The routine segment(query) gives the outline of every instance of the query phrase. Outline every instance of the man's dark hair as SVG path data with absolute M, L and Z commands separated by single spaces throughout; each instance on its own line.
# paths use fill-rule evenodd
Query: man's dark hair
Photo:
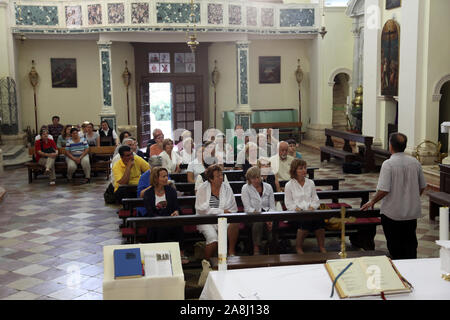
M 78 128 L 74 127 L 70 130 L 70 134 L 71 134 L 75 131 L 79 132 L 77 131 L 79 131 Z
M 396 152 L 404 152 L 405 148 L 406 150 L 407 142 L 407 136 L 401 133 L 393 133 L 390 135 L 389 142 L 392 146 L 392 149 Z
M 58 119 L 59 122 L 60 118 L 60 117 L 55 115 L 55 116 L 52 117 L 52 122 L 55 118 Z
M 108 121 L 104 120 L 102 120 L 101 122 L 102 123 L 100 124 L 105 123 L 109 126 L 107 127 L 110 128 Z
M 118 151 L 121 157 L 123 157 L 124 153 L 127 152 L 131 152 L 131 148 L 129 146 L 125 145 L 124 145 L 120 147 Z

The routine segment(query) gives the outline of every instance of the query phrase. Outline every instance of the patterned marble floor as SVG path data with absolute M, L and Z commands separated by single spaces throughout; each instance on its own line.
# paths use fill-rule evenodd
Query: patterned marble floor
M 4 170 L 5 174 L 0 179 L 0 185 L 8 191 L 0 205 L 0 299 L 12 299 L 16 300 L 33 299 L 82 300 L 102 299 L 103 260 L 102 249 L 103 245 L 122 244 L 122 239 L 118 228 L 121 222 L 116 213 L 118 207 L 104 205 L 103 194 L 108 182 L 102 177 L 94 178 L 90 184 L 73 186 L 60 177 L 55 187 L 48 186 L 48 181 L 44 176 L 28 184 L 26 168 Z M 301 151 L 309 166 L 321 167 L 316 174 L 316 178 L 339 177 L 345 178 L 340 187 L 342 189 L 363 189 L 376 187 L 378 174 L 374 173 L 358 175 L 343 174 L 340 166 L 337 162 L 325 163 L 321 166 L 317 151 L 301 147 Z M 417 234 L 419 241 L 418 258 L 439 257 L 438 248 L 434 241 L 439 237 L 439 223 L 428 221 L 428 198 L 425 193 L 422 197 L 422 217 L 418 222 Z M 382 228 L 378 226 L 376 238 L 376 250 L 387 250 Z M 316 240 L 312 238 L 305 241 L 305 250 L 317 250 Z M 339 248 L 337 239 L 326 239 L 326 246 L 328 250 Z M 186 271 L 185 276 L 187 281 L 196 282 L 196 275 Z M 354 202 L 355 207 L 360 204 Z

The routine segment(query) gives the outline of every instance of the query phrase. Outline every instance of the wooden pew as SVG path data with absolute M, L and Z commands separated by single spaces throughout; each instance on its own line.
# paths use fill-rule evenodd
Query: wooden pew
M 243 172 L 243 170 L 225 170 L 223 171 L 227 176 L 228 181 L 244 181 L 245 179 Z M 172 180 L 176 182 L 182 182 L 187 183 L 187 173 L 174 173 L 170 174 L 170 180 Z M 307 168 L 307 172 L 309 180 L 310 179 L 314 179 L 315 173 L 314 175 L 314 171 L 320 169 L 316 167 L 310 167 L 312 168 Z
M 282 266 L 312 264 L 322 264 L 329 260 L 336 260 L 341 258 L 337 252 L 329 252 L 325 253 L 315 252 L 306 252 L 300 255 L 298 254 L 276 254 L 252 256 L 237 256 L 227 257 L 227 269 L 231 270 L 234 269 L 252 268 L 265 267 Z M 377 256 L 386 255 L 386 252 L 380 251 L 347 251 L 347 258 L 355 258 L 363 256 Z M 212 270 L 218 270 L 218 259 L 214 257 L 210 259 Z
M 439 216 L 439 207 L 443 206 L 448 208 L 450 205 L 450 165 L 439 164 L 440 172 L 440 187 L 439 192 L 428 192 L 429 200 L 429 219 L 434 221 L 436 216 Z
M 110 165 L 112 157 L 116 148 L 115 146 L 105 146 L 101 147 L 89 147 L 89 155 L 91 167 L 91 173 L 102 172 L 106 172 L 106 178 L 108 181 L 111 171 Z M 30 161 L 25 164 L 28 170 L 28 182 L 32 184 L 33 176 L 36 180 L 38 174 L 43 174 L 45 167 L 34 161 Z M 66 177 L 67 171 L 67 164 L 65 160 L 59 161 L 55 161 L 55 172 L 62 174 Z M 110 158 L 110 160 L 94 160 L 96 155 Z M 65 148 L 58 148 L 58 155 L 65 155 Z M 34 147 L 29 147 L 29 155 L 33 155 L 35 150 Z M 77 170 L 77 172 L 84 173 L 80 167 Z
M 334 210 L 304 211 L 300 214 L 294 211 L 272 212 L 265 212 L 257 214 L 237 213 L 232 213 L 216 215 L 212 214 L 206 215 L 183 215 L 171 217 L 136 217 L 128 218 L 127 222 L 133 230 L 145 229 L 151 227 L 157 227 L 180 226 L 208 224 L 217 224 L 217 218 L 227 218 L 228 223 L 247 223 L 274 221 L 272 232 L 273 248 L 275 249 L 278 242 L 278 230 L 277 226 L 280 221 L 311 221 L 319 219 L 329 219 L 333 217 L 340 218 L 340 210 L 336 209 Z M 380 209 L 364 211 L 357 209 L 347 209 L 347 217 L 352 217 L 365 219 L 370 218 L 380 218 Z M 136 243 L 138 231 L 132 238 L 132 243 Z M 346 235 L 352 229 L 346 226 Z
M 119 211 L 119 217 L 123 219 L 125 227 L 122 230 L 122 235 L 130 241 L 136 241 L 139 236 L 145 236 L 147 232 L 145 226 L 140 225 L 136 228 L 130 225 L 129 219 L 135 217 L 135 213 L 134 209 L 138 207 L 144 207 L 144 202 L 142 198 L 127 198 L 122 200 L 123 209 Z M 317 192 L 319 199 L 331 199 L 334 204 L 338 204 L 339 199 L 361 198 L 361 205 L 362 205 L 369 201 L 369 194 L 374 192 L 377 190 L 329 190 L 327 191 L 319 191 Z M 351 242 L 358 243 L 367 248 L 371 248 L 374 247 L 373 238 L 375 234 L 373 229 L 375 225 L 379 224 L 379 221 L 365 221 L 362 225 L 354 224 L 352 228 L 357 229 L 351 237 Z M 195 196 L 183 196 L 178 198 L 179 206 L 182 208 L 187 208 L 191 215 L 195 215 Z M 274 193 L 275 201 L 284 201 L 284 193 Z M 235 195 L 235 197 L 238 207 L 243 207 L 240 193 Z M 367 232 L 370 232 L 369 236 L 365 236 Z M 328 232 L 330 236 L 333 232 Z M 275 223 L 275 228 L 277 228 Z
M 321 186 L 331 186 L 333 190 L 339 190 L 339 182 L 346 180 L 341 178 L 336 179 L 315 179 L 313 180 L 316 186 L 316 187 Z M 177 191 L 188 193 L 194 193 L 194 189 L 195 185 L 194 183 L 182 182 L 175 183 Z M 228 181 L 232 189 L 234 194 L 240 193 L 243 186 L 247 182 L 243 181 Z M 280 186 L 283 188 L 288 181 L 280 181 Z
M 321 153 L 321 163 L 325 160 L 330 161 L 331 157 L 332 156 L 343 159 L 345 163 L 348 163 L 357 160 L 363 161 L 366 172 L 367 171 L 373 171 L 375 167 L 374 157 L 372 149 L 373 137 L 365 136 L 359 134 L 342 131 L 338 130 L 330 129 L 325 129 L 326 141 L 325 146 L 320 147 Z M 361 158 L 358 153 L 354 153 L 350 145 L 350 141 L 362 143 L 365 145 L 364 155 Z M 331 137 L 335 137 L 344 139 L 344 145 L 342 150 L 334 148 L 334 143 Z

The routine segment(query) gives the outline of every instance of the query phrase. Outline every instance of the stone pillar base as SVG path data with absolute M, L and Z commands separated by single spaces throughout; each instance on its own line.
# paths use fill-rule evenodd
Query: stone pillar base
M 307 140 L 313 140 L 319 142 L 324 142 L 326 141 L 325 132 L 325 128 L 331 128 L 332 126 L 331 124 L 327 125 L 313 124 L 307 125 L 307 130 L 305 136 Z
M 242 125 L 244 131 L 251 129 L 251 111 L 244 111 L 241 109 L 239 109 L 234 111 L 235 115 L 235 126 L 238 125 Z
M 3 135 L 1 136 L 2 144 L 5 145 L 14 145 L 18 146 L 21 145 L 26 146 L 27 144 L 27 134 L 25 133 L 18 133 L 20 134 L 12 135 Z

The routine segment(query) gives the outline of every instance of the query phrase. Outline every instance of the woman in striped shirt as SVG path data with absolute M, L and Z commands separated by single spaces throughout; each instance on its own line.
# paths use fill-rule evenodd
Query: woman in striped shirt
M 220 165 L 213 165 L 206 168 L 205 175 L 207 180 L 200 185 L 196 194 L 196 200 L 195 204 L 196 214 L 222 214 L 226 213 L 237 212 L 237 206 L 233 192 L 229 184 L 223 181 L 223 172 Z M 218 248 L 218 227 L 216 223 L 215 225 L 198 225 L 197 228 L 204 236 L 206 240 L 205 259 L 208 259 L 216 253 Z M 229 253 L 230 256 L 235 255 L 235 248 L 239 233 L 239 224 L 229 224 L 228 229 Z

